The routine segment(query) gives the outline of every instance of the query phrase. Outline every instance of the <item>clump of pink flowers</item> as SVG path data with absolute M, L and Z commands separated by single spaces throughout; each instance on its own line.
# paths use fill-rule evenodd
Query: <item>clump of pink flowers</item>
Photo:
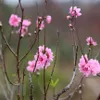
M 50 24 L 52 19 L 53 18 L 49 15 L 48 14 L 45 18 L 40 16 L 37 18 L 36 22 L 36 26 L 39 30 L 43 30 L 45 27 L 45 20 L 47 24 Z
M 100 64 L 98 60 L 94 59 L 88 59 L 87 55 L 85 54 L 86 55 L 82 55 L 79 62 L 78 67 L 79 65 L 79 71 L 85 75 L 87 78 L 90 74 L 91 75 L 95 76 L 100 73 Z
M 31 24 L 31 21 L 27 19 L 24 19 L 22 23 L 22 27 L 20 27 L 19 32 L 20 33 L 21 33 L 21 36 L 24 37 L 28 32 L 28 28 Z M 20 32 L 20 31 L 21 31 L 22 32 Z
M 96 46 L 97 44 L 97 42 L 92 39 L 94 38 L 91 37 L 89 37 L 86 39 L 87 45 L 91 46 L 90 45 Z
M 43 45 L 44 46 L 39 46 L 38 51 L 34 57 L 34 59 L 33 60 L 28 62 L 27 71 L 32 72 L 34 71 L 35 72 L 44 68 L 44 67 L 47 68 L 48 68 L 49 65 L 50 67 L 51 62 L 52 62 L 54 57 L 53 54 L 52 50 L 50 48 L 46 47 Z
M 69 10 L 70 15 L 68 15 L 65 17 L 69 20 L 71 20 L 73 17 L 76 18 L 82 15 L 81 10 L 81 8 L 79 8 L 76 6 L 72 7 L 72 5 Z
M 20 33 L 23 38 L 28 32 L 28 28 L 31 24 L 31 21 L 27 19 L 25 19 L 21 20 L 21 19 L 18 15 L 12 14 L 9 19 L 9 24 L 14 27 L 19 27 L 19 26 L 22 20 L 22 27 L 19 28 L 18 33 Z
M 71 15 L 72 16 L 77 18 L 77 17 L 82 15 L 81 10 L 81 8 L 79 8 L 76 6 L 72 7 L 72 5 L 69 10 L 69 12 Z

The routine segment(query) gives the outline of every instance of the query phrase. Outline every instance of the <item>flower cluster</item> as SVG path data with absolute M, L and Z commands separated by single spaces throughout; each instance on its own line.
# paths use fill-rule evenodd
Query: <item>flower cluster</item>
M 72 16 L 77 18 L 77 17 L 82 15 L 81 11 L 80 13 L 81 9 L 82 8 L 78 8 L 77 6 L 72 7 L 72 5 L 69 10 L 69 12 L 71 15 Z
M 96 46 L 97 44 L 98 43 L 94 41 L 92 37 L 89 37 L 86 39 L 87 45 L 92 46 L 90 45 Z
M 72 31 L 73 29 L 74 31 L 74 25 L 73 24 L 74 18 L 76 18 L 82 15 L 81 10 L 81 8 L 79 8 L 76 6 L 72 7 L 72 5 L 69 10 L 69 14 L 71 14 L 66 16 L 67 20 L 69 20 L 69 25 L 68 25 Z
M 71 20 L 72 18 L 76 18 L 82 15 L 81 10 L 81 8 L 79 8 L 76 6 L 72 7 L 72 5 L 69 10 L 69 14 L 71 14 L 65 17 L 69 20 Z
M 45 28 L 45 24 L 44 20 L 46 20 L 46 23 L 49 24 L 51 23 L 52 17 L 49 15 L 48 14 L 45 18 L 40 16 L 37 18 L 36 22 L 36 26 L 39 30 L 43 30 Z
M 87 77 L 90 75 L 96 76 L 99 72 L 100 74 L 100 62 L 99 64 L 98 60 L 94 59 L 90 59 L 90 61 L 87 56 L 88 55 L 82 55 L 79 62 L 78 67 L 79 65 L 79 71 L 81 72 Z
M 44 46 L 39 46 L 39 48 L 37 49 L 39 49 L 35 56 L 34 55 L 34 60 L 28 62 L 27 71 L 32 72 L 34 71 L 35 72 L 44 68 L 45 67 L 46 69 L 49 65 L 50 67 L 51 62 L 52 62 L 54 57 L 53 54 L 52 50 L 50 48 L 46 47 L 43 45 Z
M 18 15 L 12 14 L 9 19 L 9 24 L 13 27 L 18 27 L 20 24 L 22 20 L 22 27 L 21 25 L 18 31 L 18 33 L 20 33 L 23 38 L 25 34 L 26 35 L 28 31 L 28 27 L 31 25 L 31 21 L 27 19 L 25 19 L 21 20 L 21 19 Z

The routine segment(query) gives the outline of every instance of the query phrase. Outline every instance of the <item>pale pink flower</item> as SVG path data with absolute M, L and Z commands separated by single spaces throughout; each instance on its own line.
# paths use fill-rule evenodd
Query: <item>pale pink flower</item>
M 90 59 L 88 62 L 89 66 L 90 64 L 91 73 L 94 77 L 95 76 L 99 73 L 100 73 L 100 62 L 99 64 L 98 60 L 94 59 Z
M 77 18 L 77 17 L 82 15 L 81 11 L 80 13 L 81 9 L 82 8 L 77 8 L 77 6 L 72 7 L 72 5 L 69 10 L 69 12 L 71 15 L 72 16 Z
M 99 60 L 93 59 L 88 60 L 88 59 L 87 55 L 85 55 L 81 57 L 78 65 L 79 67 L 79 71 L 82 73 L 87 77 L 90 75 L 96 76 L 99 72 L 100 74 L 100 63 L 97 61 Z
M 33 64 L 36 64 L 35 72 L 38 70 L 40 70 L 44 68 L 45 66 L 45 69 L 49 67 L 47 66 L 50 66 L 51 62 L 52 62 L 54 57 L 53 54 L 52 50 L 50 48 L 42 46 L 39 46 L 39 50 L 34 57 L 34 60 L 33 61 L 29 61 L 28 64 L 29 66 L 27 68 L 28 71 L 33 72 L 34 67 L 35 65 Z
M 28 27 L 24 26 L 21 26 L 23 27 L 19 29 L 18 32 L 19 34 L 20 32 L 21 30 L 21 36 L 24 37 L 28 32 Z
M 27 71 L 32 72 L 34 71 L 35 73 L 37 70 L 37 68 L 35 68 L 35 63 L 37 63 L 33 60 L 34 61 L 29 61 L 28 64 L 27 69 L 26 67 Z
M 53 61 L 53 57 L 54 58 L 52 50 L 50 48 L 46 47 L 43 45 L 44 46 L 39 46 L 39 52 L 41 52 L 47 56 L 47 60 L 49 61 Z
M 27 19 L 24 19 L 22 25 L 28 27 L 31 25 L 31 21 Z
M 14 27 L 18 27 L 20 22 L 21 22 L 21 18 L 19 17 L 17 16 L 19 15 L 12 14 L 9 19 L 9 24 Z
M 28 32 L 28 28 L 31 24 L 31 21 L 30 21 L 26 19 L 24 19 L 22 23 L 22 27 L 19 28 L 18 33 L 20 33 L 23 38 Z
M 89 37 L 86 39 L 87 45 L 91 45 L 96 46 L 97 44 L 98 43 L 94 41 L 92 37 Z
M 90 74 L 91 73 L 90 68 L 88 64 L 88 59 L 87 55 L 82 56 L 84 55 L 82 55 L 79 62 L 78 67 L 79 65 L 79 71 L 83 73 L 87 78 Z
M 52 17 L 49 15 L 47 15 L 46 17 L 46 21 L 49 25 L 51 23 Z
M 37 53 L 34 57 L 35 61 L 37 61 L 37 67 L 39 70 L 45 68 L 43 67 L 47 68 L 48 64 L 47 63 L 47 56 L 40 52 L 39 54 Z M 38 57 L 38 55 L 39 55 L 39 56 Z

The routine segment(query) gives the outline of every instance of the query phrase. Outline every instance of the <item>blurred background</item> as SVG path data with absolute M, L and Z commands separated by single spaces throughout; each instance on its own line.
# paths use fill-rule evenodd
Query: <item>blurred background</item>
M 67 21 L 66 17 L 68 14 L 70 6 L 72 6 L 72 0 L 47 0 L 48 2 L 46 10 L 47 14 L 51 15 L 52 17 L 52 23 L 46 27 L 46 42 L 47 46 L 51 48 L 55 52 L 57 40 L 57 30 L 59 30 L 60 34 L 58 57 L 55 72 L 53 78 L 54 80 L 59 79 L 59 82 L 56 88 L 56 92 L 60 90 L 68 84 L 70 79 L 72 75 L 73 67 L 73 58 L 72 39 L 71 34 L 68 25 L 68 19 Z M 93 49 L 93 58 L 99 51 L 100 47 L 99 42 L 100 44 L 100 0 L 74 0 L 74 5 L 75 5 L 80 8 L 81 8 L 82 16 L 78 18 L 77 19 L 77 23 L 76 25 L 78 29 L 79 39 L 80 37 L 82 47 L 84 51 L 88 52 L 88 48 L 86 45 L 86 37 L 91 36 L 97 41 L 98 45 L 98 46 Z M 32 21 L 32 25 L 30 28 L 30 33 L 34 34 L 33 33 L 35 28 L 35 26 L 37 15 L 37 10 L 40 16 L 42 16 L 44 11 L 45 11 L 45 5 L 44 0 L 21 0 L 24 8 L 24 17 L 29 19 Z M 8 38 L 9 32 L 11 28 L 9 25 L 8 21 L 11 14 L 15 13 L 16 7 L 18 4 L 18 0 L 0 0 L 0 22 L 1 20 L 5 29 L 5 33 Z M 100 82 L 100 78 L 96 77 L 88 77 L 84 82 L 83 100 L 96 100 L 96 98 L 100 92 L 100 88 L 99 84 Z M 6 49 L 5 54 L 6 63 L 7 67 L 7 71 L 9 74 L 10 79 L 13 81 L 16 79 L 16 74 L 15 64 L 16 64 L 15 60 L 13 56 L 9 51 L 10 50 Z M 42 71 L 37 81 L 37 76 L 34 76 L 33 81 L 34 79 L 35 87 L 34 91 L 36 100 L 42 100 L 42 95 L 40 87 L 42 88 L 43 87 L 42 76 Z M 30 39 L 32 42 L 32 38 L 33 38 L 34 41 L 34 37 L 25 37 L 22 41 L 22 43 L 20 53 L 21 51 L 20 56 L 24 55 L 24 53 L 28 50 L 30 43 Z M 27 65 L 27 61 L 33 59 L 33 55 L 35 54 L 37 48 L 33 48 L 32 52 L 28 55 L 27 59 L 24 60 L 22 64 L 22 68 L 25 68 Z M 17 34 L 12 34 L 12 39 L 11 37 L 10 45 L 15 49 L 16 49 L 16 45 L 18 38 L 17 39 Z M 24 100 L 28 100 L 29 88 L 28 86 L 29 84 L 27 77 L 28 77 L 27 74 L 25 78 L 26 86 L 25 93 L 26 99 Z M 6 87 L 3 81 L 3 75 L 1 70 L 0 72 L 0 78 L 1 84 L 3 84 L 5 88 L 7 88 Z M 0 100 L 6 100 L 3 95 L 2 88 L 0 88 Z M 43 31 L 40 35 L 40 44 L 42 45 L 43 43 Z M 49 79 L 50 73 L 52 68 L 49 68 L 47 72 L 47 80 Z M 73 100 L 80 100 L 77 94 L 76 92 L 76 94 L 73 98 Z M 21 12 L 19 8 L 17 9 L 17 13 L 20 17 L 21 16 Z M 52 95 L 52 87 L 50 87 L 50 95 Z M 79 53 L 78 58 L 82 55 Z M 40 84 L 36 84 L 38 80 Z M 99 61 L 100 60 L 100 56 L 98 56 Z

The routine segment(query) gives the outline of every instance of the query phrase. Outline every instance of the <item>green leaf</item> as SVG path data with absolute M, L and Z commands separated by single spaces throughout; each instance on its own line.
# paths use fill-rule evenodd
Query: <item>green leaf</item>
M 53 87 L 56 87 L 59 81 L 59 79 L 54 80 L 56 81 L 52 80 L 51 81 L 50 85 Z

